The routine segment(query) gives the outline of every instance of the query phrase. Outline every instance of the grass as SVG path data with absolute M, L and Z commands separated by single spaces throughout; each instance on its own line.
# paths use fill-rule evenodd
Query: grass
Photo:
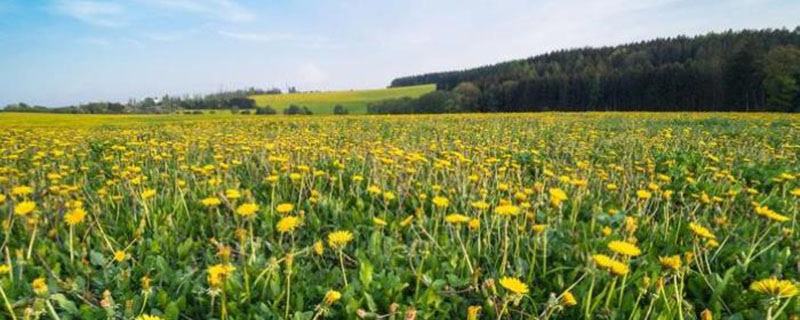
M 180 115 L 61 115 L 0 113 L 0 245 L 0 319 L 465 319 L 795 319 L 800 312 L 797 214 L 800 209 L 800 116 L 783 114 L 607 113 L 469 114 L 388 116 L 247 116 L 219 114 L 196 117 Z
M 347 108 L 351 114 L 362 114 L 366 113 L 366 107 L 368 103 L 376 101 L 406 97 L 417 97 L 429 92 L 435 91 L 435 85 L 424 85 L 394 88 L 363 90 L 339 91 L 300 93 L 273 95 L 258 95 L 252 96 L 258 106 L 271 106 L 280 112 L 285 108 L 292 104 L 300 105 L 309 107 L 314 114 L 332 114 L 335 105 L 340 104 Z

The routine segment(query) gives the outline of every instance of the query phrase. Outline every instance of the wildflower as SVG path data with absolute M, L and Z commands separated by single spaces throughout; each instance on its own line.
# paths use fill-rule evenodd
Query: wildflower
M 353 240 L 353 234 L 349 231 L 336 231 L 328 234 L 328 244 L 333 248 L 337 249 L 341 249 L 348 243 Z
M 236 213 L 246 218 L 253 216 L 259 209 L 259 205 L 252 203 L 247 203 L 245 204 L 239 205 L 236 210 Z
M 219 288 L 231 273 L 235 271 L 235 267 L 229 264 L 224 265 L 222 264 L 218 264 L 213 266 L 212 266 L 207 269 L 207 280 L 210 286 L 214 288 Z
M 681 256 L 679 255 L 672 255 L 674 256 L 669 256 L 659 257 L 659 261 L 663 268 L 668 269 L 677 270 L 681 267 L 682 263 Z
M 645 200 L 647 200 L 651 198 L 652 197 L 652 193 L 648 191 L 644 190 L 638 190 L 636 193 L 638 199 Z
M 529 290 L 528 286 L 517 278 L 509 277 L 504 277 L 499 280 L 502 287 L 511 292 L 518 295 L 527 294 Z
M 118 250 L 114 252 L 113 259 L 118 262 L 121 262 L 125 260 L 127 256 L 126 252 L 122 250 Z
M 327 291 L 324 297 L 323 302 L 326 306 L 330 306 L 339 301 L 341 297 L 341 293 L 335 290 L 332 290 L 332 289 Z
M 569 307 L 577 305 L 577 301 L 573 294 L 569 291 L 567 291 L 562 294 L 560 301 L 562 305 Z
M 10 266 L 6 264 L 2 264 L 1 266 L 0 264 L 0 275 L 3 275 L 7 274 L 11 271 L 11 267 Z
M 476 305 L 472 305 L 467 308 L 467 320 L 478 320 L 482 307 Z
M 597 265 L 602 268 L 608 268 L 612 265 L 613 259 L 605 255 L 601 254 L 596 254 L 592 256 L 592 258 L 593 262 Z
M 284 217 L 278 222 L 277 227 L 278 232 L 282 233 L 293 232 L 296 228 L 300 226 L 301 220 L 293 215 Z
M 800 188 L 796 188 L 792 190 L 791 189 L 790 194 L 795 196 L 800 197 Z M 2 202 L 1 200 L 0 203 Z
M 545 224 L 535 224 L 532 226 L 532 230 L 537 234 L 539 234 L 543 232 L 547 229 L 547 225 Z
M 441 208 L 446 208 L 449 204 L 450 203 L 448 199 L 440 196 L 435 196 L 432 201 L 435 206 Z
M 387 225 L 387 222 L 383 219 L 379 218 L 375 217 L 377 218 L 373 218 L 373 223 L 378 227 L 383 227 Z
M 221 204 L 221 200 L 219 198 L 213 197 L 209 197 L 201 200 L 201 204 L 206 207 L 212 207 L 217 206 Z
M 25 201 L 18 203 L 14 208 L 14 210 L 15 214 L 24 216 L 34 211 L 36 207 L 36 203 L 32 201 Z
M 86 216 L 86 213 L 84 209 L 80 208 L 77 208 L 64 215 L 67 225 L 72 226 L 79 224 L 83 222 Z
M 277 204 L 276 211 L 279 213 L 283 214 L 291 212 L 294 208 L 294 206 L 290 203 L 282 203 L 278 205 Z
M 1 194 L 0 195 L 0 204 L 4 203 L 5 199 L 6 199 L 5 195 Z
M 489 204 L 487 202 L 483 201 L 474 201 L 476 202 L 472 202 L 471 205 L 474 209 L 482 211 L 487 209 L 489 208 Z
M 324 252 L 324 246 L 322 241 L 316 241 L 313 245 L 313 249 L 315 254 L 321 256 Z
M 603 236 L 608 236 L 612 233 L 612 229 L 608 226 L 604 226 L 601 232 L 602 232 Z
M 518 206 L 508 205 L 502 205 L 495 208 L 494 213 L 501 216 L 513 216 L 519 214 L 520 210 Z
M 390 192 L 384 192 L 383 195 L 384 200 L 388 202 L 394 200 L 396 197 L 394 193 Z
M 779 222 L 785 222 L 789 220 L 790 220 L 790 218 L 786 216 L 780 214 L 776 212 L 765 206 L 756 206 L 755 211 L 757 215 L 761 216 L 770 220 L 771 220 Z
M 458 224 L 465 223 L 471 220 L 470 219 L 470 218 L 464 215 L 460 214 L 450 214 L 445 217 L 445 221 L 452 224 Z
M 548 192 L 550 196 L 550 201 L 552 205 L 558 207 L 564 201 L 568 199 L 567 195 L 566 194 L 562 189 L 558 188 L 549 188 Z
M 46 279 L 42 277 L 41 277 L 34 279 L 32 282 L 33 291 L 37 294 L 42 295 L 46 293 L 47 293 L 48 289 L 47 282 L 46 284 Z
M 708 229 L 700 225 L 696 224 L 692 221 L 689 225 L 690 229 L 698 236 L 710 239 L 714 239 L 716 238 L 714 234 Z
M 636 245 L 625 242 L 619 241 L 611 241 L 608 245 L 609 249 L 619 254 L 627 256 L 637 256 L 641 254 L 641 251 Z
M 624 275 L 628 273 L 629 273 L 629 268 L 627 264 L 614 260 L 613 260 L 611 265 L 610 268 L 612 272 L 616 275 Z
M 469 221 L 468 225 L 471 230 L 477 230 L 480 226 L 480 221 L 478 218 L 474 218 Z
M 146 313 L 135 318 L 135 320 L 163 320 L 163 318 L 157 316 L 147 315 Z
M 155 196 L 156 194 L 156 190 L 154 189 L 148 189 L 144 191 L 141 194 L 142 199 L 145 200 L 149 199 Z
M 711 311 L 707 309 L 706 309 L 701 312 L 700 317 L 701 320 L 713 320 L 713 315 Z
M 12 195 L 17 196 L 25 196 L 29 195 L 33 193 L 33 188 L 32 188 L 28 186 L 20 186 L 12 188 L 11 193 Z
M 750 289 L 757 292 L 779 298 L 789 298 L 798 294 L 799 290 L 790 280 L 779 280 L 773 277 L 774 278 L 765 279 L 757 281 L 751 284 Z
M 236 189 L 227 189 L 225 192 L 225 197 L 232 200 L 238 199 L 241 197 L 241 193 Z
M 367 188 L 367 191 L 368 193 L 376 195 L 381 193 L 382 192 L 380 188 L 376 186 L 372 185 Z

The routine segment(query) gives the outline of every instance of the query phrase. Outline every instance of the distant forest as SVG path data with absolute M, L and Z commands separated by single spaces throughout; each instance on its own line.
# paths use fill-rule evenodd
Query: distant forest
M 370 105 L 368 111 L 372 113 L 496 112 L 543 111 L 753 111 L 800 112 L 800 27 L 794 30 L 779 29 L 732 31 L 692 37 L 681 36 L 608 47 L 563 50 L 523 59 L 466 70 L 425 74 L 395 79 L 390 86 L 396 87 L 435 83 L 439 91 L 416 99 L 399 99 Z

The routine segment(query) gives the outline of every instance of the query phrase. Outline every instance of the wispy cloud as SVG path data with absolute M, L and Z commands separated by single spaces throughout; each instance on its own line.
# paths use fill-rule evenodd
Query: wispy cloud
M 58 0 L 50 8 L 54 13 L 67 16 L 92 25 L 106 27 L 118 27 L 127 24 L 125 15 L 126 9 L 124 6 L 118 3 L 94 1 L 76 0 Z
M 231 22 L 247 22 L 255 20 L 255 14 L 234 0 L 137 0 L 137 1 L 151 6 L 188 13 L 200 14 L 213 17 L 220 20 Z

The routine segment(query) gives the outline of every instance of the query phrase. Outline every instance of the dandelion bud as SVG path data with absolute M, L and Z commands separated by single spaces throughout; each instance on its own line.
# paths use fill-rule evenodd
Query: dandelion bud
M 706 309 L 703 311 L 702 311 L 700 316 L 701 320 L 712 320 L 713 318 L 713 316 L 710 310 Z
M 404 320 L 415 320 L 416 318 L 416 310 L 414 309 L 410 309 L 406 311 L 404 318 Z

